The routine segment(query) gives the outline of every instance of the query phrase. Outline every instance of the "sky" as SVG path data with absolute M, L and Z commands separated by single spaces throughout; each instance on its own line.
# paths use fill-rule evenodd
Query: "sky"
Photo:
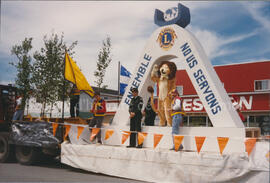
M 17 61 L 16 57 L 12 55 L 10 51 L 12 46 L 20 44 L 25 38 L 33 37 L 33 48 L 31 52 L 38 51 L 43 47 L 43 37 L 55 33 L 59 34 L 64 33 L 64 39 L 68 46 L 74 41 L 78 41 L 73 58 L 87 79 L 91 86 L 95 86 L 95 80 L 94 73 L 99 51 L 102 46 L 102 42 L 109 35 L 112 42 L 112 61 L 106 71 L 104 82 L 111 89 L 117 90 L 118 74 L 118 61 L 131 72 L 137 64 L 139 58 L 148 39 L 158 26 L 154 24 L 154 12 L 156 8 L 164 12 L 169 8 L 176 7 L 180 1 L 8 1 L 2 0 L 1 9 L 0 62 L 0 84 L 15 83 L 15 78 L 17 73 L 15 68 L 8 63 Z M 185 28 L 189 31 L 194 34 L 202 45 L 209 59 L 213 65 L 221 65 L 246 62 L 270 60 L 270 2 L 257 1 L 182 1 L 180 2 L 190 9 L 191 19 L 191 23 Z

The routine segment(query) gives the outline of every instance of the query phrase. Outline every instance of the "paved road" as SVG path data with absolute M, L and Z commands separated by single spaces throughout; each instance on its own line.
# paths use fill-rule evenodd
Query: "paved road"
M 40 163 L 39 165 L 27 166 L 21 165 L 17 163 L 0 163 L 0 182 L 58 182 L 77 182 L 106 183 L 141 183 L 141 181 L 137 181 L 128 179 L 113 177 L 101 174 L 97 174 L 77 169 L 64 165 L 57 161 L 52 161 L 45 163 Z

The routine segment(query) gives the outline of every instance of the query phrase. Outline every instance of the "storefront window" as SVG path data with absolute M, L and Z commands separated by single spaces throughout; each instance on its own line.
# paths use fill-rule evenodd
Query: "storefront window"
M 266 116 L 257 116 L 257 120 L 256 118 L 258 124 L 261 129 L 261 134 L 264 135 L 270 135 L 270 116 L 264 115 Z
M 176 88 L 180 96 L 184 95 L 183 94 L 183 86 L 179 85 L 181 86 L 176 86 Z
M 253 82 L 255 82 L 255 91 L 261 91 L 270 90 L 270 80 L 258 80 Z
M 206 118 L 208 118 L 207 125 L 209 127 L 213 127 L 212 123 L 209 117 Z
M 245 126 L 250 127 L 260 127 L 261 129 L 261 134 L 264 135 L 270 135 L 270 116 L 266 115 L 261 115 L 263 116 L 250 116 L 249 115 L 248 120 Z
M 247 127 L 257 127 L 260 125 L 257 123 L 256 116 L 249 116 L 249 122 L 247 123 Z
M 204 116 L 190 116 L 189 121 L 189 126 L 194 127 L 198 126 L 202 127 L 206 127 L 206 117 Z
M 188 122 L 188 118 L 189 117 L 185 116 L 183 118 L 183 126 L 187 127 L 188 126 L 189 126 Z

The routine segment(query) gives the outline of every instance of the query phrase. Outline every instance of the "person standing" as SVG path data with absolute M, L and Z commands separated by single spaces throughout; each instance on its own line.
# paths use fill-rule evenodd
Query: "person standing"
M 23 95 L 19 96 L 16 100 L 16 105 L 15 112 L 12 119 L 14 121 L 19 120 L 23 120 L 24 110 L 24 105 L 22 99 L 23 101 Z
M 153 87 L 149 86 L 148 86 L 147 90 L 151 95 L 148 100 L 147 104 L 143 112 L 143 116 L 145 116 L 144 123 L 147 126 L 154 126 L 154 122 L 156 117 L 156 110 L 154 104 L 154 91 Z
M 172 106 L 171 104 L 172 110 L 171 114 L 172 118 L 172 135 L 173 141 L 174 143 L 174 135 L 180 134 L 179 133 L 179 127 L 182 123 L 183 119 L 182 105 L 182 101 L 177 90 L 176 89 L 172 89 L 174 90 L 171 90 L 170 94 L 172 98 Z M 183 148 L 182 143 L 180 146 L 176 151 L 182 150 Z M 170 150 L 175 150 L 175 144 L 173 143 L 173 148 Z
M 3 90 L 1 94 L 0 93 L 1 101 L 2 106 L 0 108 L 2 108 L 3 114 L 3 120 L 6 121 L 9 119 L 9 109 L 8 111 L 10 103 L 9 96 L 9 95 L 8 91 L 4 90 Z
M 130 145 L 126 147 L 134 147 L 136 146 L 137 138 L 137 133 L 135 132 L 141 132 L 141 126 L 142 112 L 141 112 L 143 105 L 143 100 L 138 94 L 138 89 L 136 88 L 132 88 L 131 91 L 133 96 L 131 100 L 129 108 L 130 118 L 130 129 L 131 133 L 130 138 Z M 140 145 L 138 145 L 137 148 L 142 148 L 142 144 Z
M 79 102 L 80 90 L 78 90 L 76 86 L 74 86 L 71 91 L 70 104 L 70 115 L 71 117 L 75 117 L 75 113 L 77 118 L 79 115 Z M 75 109 L 76 106 L 76 111 Z
M 89 127 L 93 127 L 96 126 L 96 128 L 100 128 L 100 130 L 98 134 L 97 135 L 97 140 L 98 140 L 97 144 L 102 144 L 101 137 L 101 130 L 102 124 L 106 111 L 106 105 L 105 100 L 100 97 L 100 92 L 98 91 L 94 94 L 95 100 L 93 104 L 91 112 L 92 112 L 94 117 L 93 118 L 90 122 Z

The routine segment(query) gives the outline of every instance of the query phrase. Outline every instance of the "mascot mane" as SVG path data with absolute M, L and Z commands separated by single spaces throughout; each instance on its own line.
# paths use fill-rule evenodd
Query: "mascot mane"
M 165 64 L 168 65 L 168 66 L 170 70 L 170 74 L 168 75 L 168 79 L 170 80 L 174 78 L 176 74 L 177 68 L 176 64 L 173 62 L 167 61 L 163 61 L 159 64 L 158 73 L 157 72 L 159 78 L 161 75 L 160 68 L 163 67 L 161 66 Z

